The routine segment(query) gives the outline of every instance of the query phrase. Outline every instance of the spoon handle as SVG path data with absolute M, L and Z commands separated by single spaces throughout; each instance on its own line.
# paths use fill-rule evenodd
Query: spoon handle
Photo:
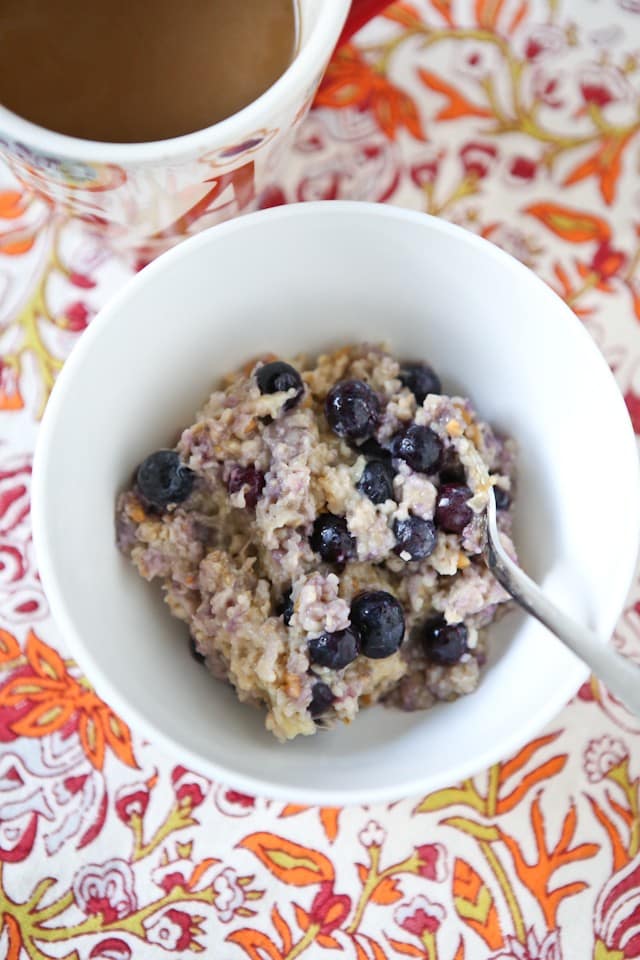
M 548 599 L 540 589 L 508 556 L 500 543 L 495 517 L 495 500 L 491 494 L 488 512 L 488 539 L 486 551 L 487 564 L 497 580 L 519 605 L 538 620 L 553 633 L 601 679 L 613 695 L 625 704 L 631 711 L 640 717 L 640 666 L 619 654 L 609 645 L 604 643 L 592 631 L 573 620 Z

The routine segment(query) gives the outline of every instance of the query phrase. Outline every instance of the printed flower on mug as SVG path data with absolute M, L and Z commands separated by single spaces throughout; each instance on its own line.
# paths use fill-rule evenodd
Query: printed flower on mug
M 508 161 L 507 170 L 507 181 L 516 186 L 522 186 L 530 184 L 536 177 L 538 167 L 537 162 L 533 158 L 522 155 L 515 155 Z
M 203 950 L 203 945 L 194 938 L 204 932 L 201 926 L 204 917 L 193 916 L 185 911 L 171 908 L 159 915 L 155 915 L 142 922 L 147 942 L 161 947 L 165 950 L 173 952 L 189 949 L 199 951 Z
M 421 939 L 425 933 L 435 934 L 446 917 L 445 909 L 441 904 L 432 902 L 424 895 L 419 895 L 409 902 L 396 908 L 394 915 L 395 922 L 405 931 Z
M 81 867 L 74 877 L 72 888 L 76 903 L 80 910 L 87 915 L 101 914 L 105 923 L 112 923 L 127 916 L 138 908 L 134 884 L 134 877 L 130 865 L 122 859 L 114 858 L 101 864 L 88 864 Z
M 203 803 L 211 785 L 207 779 L 180 766 L 176 766 L 171 773 L 171 780 L 177 801 L 180 806 L 187 806 L 193 809 Z
M 563 93 L 566 83 L 566 79 L 565 74 L 561 71 L 555 71 L 551 74 L 542 68 L 536 68 L 532 74 L 532 90 L 534 98 L 542 103 L 543 105 L 552 109 L 559 109 L 563 107 L 565 102 Z
M 602 738 L 590 740 L 584 754 L 584 770 L 590 783 L 599 783 L 607 777 L 610 771 L 628 759 L 629 755 L 628 750 L 622 741 L 605 734 Z

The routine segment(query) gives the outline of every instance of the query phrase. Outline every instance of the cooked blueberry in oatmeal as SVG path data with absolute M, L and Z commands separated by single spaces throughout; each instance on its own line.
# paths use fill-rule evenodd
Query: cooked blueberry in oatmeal
M 136 475 L 136 486 L 142 500 L 149 506 L 162 510 L 170 504 L 177 504 L 187 499 L 191 492 L 193 485 L 194 476 L 191 470 L 183 464 L 178 454 L 172 450 L 160 450 L 148 456 L 139 466 Z
M 357 484 L 358 490 L 370 499 L 376 506 L 394 498 L 393 483 L 394 473 L 389 463 L 383 460 L 372 460 L 367 463 Z
M 472 496 L 472 491 L 466 485 L 446 484 L 440 484 L 436 506 L 435 518 L 438 526 L 441 530 L 451 533 L 461 533 L 464 529 L 473 519 L 473 511 L 468 503 Z
M 264 357 L 226 378 L 223 387 L 214 391 L 172 449 L 154 452 L 139 466 L 134 484 L 117 499 L 117 544 L 145 579 L 159 581 L 169 610 L 188 626 L 192 651 L 215 677 L 232 685 L 241 701 L 264 709 L 267 728 L 283 741 L 352 720 L 361 707 L 380 702 L 409 711 L 471 692 L 478 684 L 487 649 L 485 630 L 509 599 L 483 563 L 484 517 L 490 487 L 496 490 L 499 528 L 506 547 L 515 557 L 511 536 L 515 464 L 514 445 L 479 418 L 468 399 L 443 393 L 439 378 L 427 364 L 411 360 L 401 365 L 382 347 L 360 344 L 315 359 Z
M 400 649 L 405 634 L 405 621 L 402 606 L 394 596 L 384 591 L 366 591 L 356 596 L 351 606 L 351 620 L 361 639 L 361 647 L 363 655 L 372 659 L 382 659 L 392 655 Z
M 443 616 L 437 616 L 429 619 L 424 626 L 422 639 L 425 653 L 428 659 L 435 663 L 449 665 L 457 663 L 468 651 L 467 641 L 468 637 L 468 632 L 464 623 L 448 624 Z
M 304 392 L 304 385 L 298 371 L 289 364 L 279 361 L 263 364 L 257 371 L 256 377 L 261 393 L 270 394 L 295 391 L 293 395 L 284 402 L 282 410 L 290 410 L 298 404 Z
M 395 437 L 392 449 L 394 456 L 406 462 L 413 470 L 425 473 L 432 473 L 436 471 L 442 459 L 443 446 L 440 438 L 436 432 L 429 427 L 413 423 Z
M 403 363 L 399 372 L 399 378 L 402 384 L 410 390 L 415 396 L 417 403 L 422 404 L 428 394 L 440 394 L 442 391 L 441 382 L 438 376 L 429 365 L 421 363 Z
M 317 637 L 309 640 L 309 654 L 311 663 L 334 670 L 340 670 L 352 663 L 359 654 L 359 637 L 352 629 L 346 628 L 333 633 L 324 633 Z
M 346 518 L 327 513 L 323 513 L 316 518 L 310 539 L 310 547 L 326 562 L 342 564 L 356 555 L 356 544 L 348 529 Z
M 431 555 L 436 547 L 437 541 L 437 533 L 433 521 L 417 516 L 411 516 L 394 521 L 393 529 L 396 539 L 395 552 L 404 560 L 420 560 L 425 559 Z
M 332 431 L 339 437 L 351 438 L 355 440 L 368 438 L 372 436 L 379 418 L 380 404 L 378 395 L 368 384 L 360 380 L 347 380 L 338 383 L 328 392 L 325 403 L 325 409 L 327 420 Z

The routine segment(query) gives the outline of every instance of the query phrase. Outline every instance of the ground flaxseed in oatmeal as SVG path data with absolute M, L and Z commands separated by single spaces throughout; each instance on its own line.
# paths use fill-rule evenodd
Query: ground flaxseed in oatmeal
M 380 346 L 360 345 L 322 356 L 313 364 L 300 357 L 292 364 L 265 357 L 226 379 L 225 387 L 213 393 L 174 449 L 154 452 L 139 466 L 134 487 L 120 496 L 117 506 L 117 543 L 146 580 L 158 579 L 172 613 L 188 625 L 194 652 L 215 676 L 232 684 L 241 700 L 266 708 L 266 727 L 282 741 L 355 716 L 360 707 L 380 701 L 411 711 L 474 691 L 485 654 L 483 630 L 508 598 L 483 563 L 484 513 L 490 486 L 495 485 L 499 526 L 510 551 L 514 446 L 479 420 L 468 399 L 443 395 L 437 375 L 425 364 L 398 362 Z

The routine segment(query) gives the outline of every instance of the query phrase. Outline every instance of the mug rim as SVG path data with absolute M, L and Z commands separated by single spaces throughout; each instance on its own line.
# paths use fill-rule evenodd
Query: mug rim
M 292 85 L 304 86 L 320 69 L 337 42 L 350 6 L 350 0 L 322 0 L 318 15 L 318 20 L 309 38 L 277 80 L 258 97 L 232 115 L 207 127 L 185 134 L 163 140 L 143 141 L 129 143 L 89 140 L 56 132 L 27 120 L 0 104 L 0 140 L 6 136 L 9 140 L 44 153 L 50 153 L 67 160 L 107 163 L 159 163 L 203 150 L 209 151 L 232 144 L 235 140 L 247 136 L 252 114 L 276 110 Z

